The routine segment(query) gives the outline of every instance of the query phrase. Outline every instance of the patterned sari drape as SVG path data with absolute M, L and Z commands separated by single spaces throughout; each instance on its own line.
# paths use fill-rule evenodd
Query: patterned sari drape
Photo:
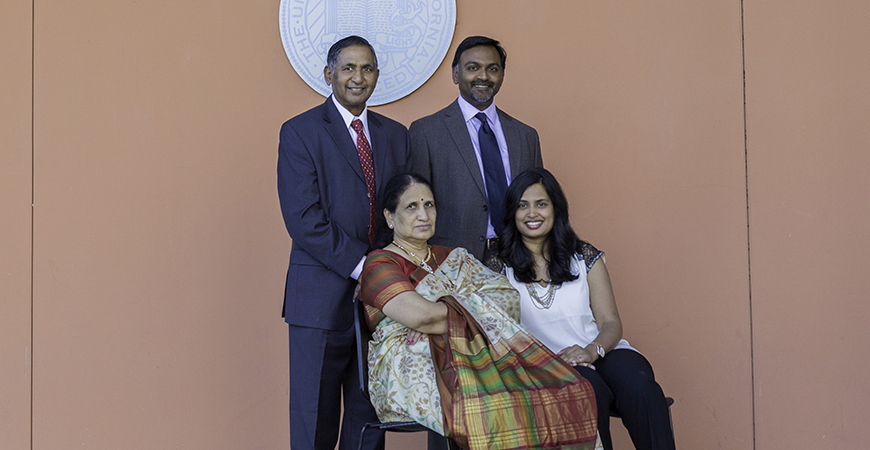
M 401 330 L 401 325 L 386 317 L 378 324 L 370 348 L 370 390 L 373 402 L 382 420 L 413 419 L 452 438 L 465 450 L 504 449 L 594 449 L 597 439 L 595 398 L 590 384 L 518 325 L 519 311 L 518 295 L 505 278 L 492 272 L 461 249 L 455 249 L 446 256 L 433 274 L 415 272 L 413 278 L 417 279 L 416 292 L 431 301 L 442 301 L 449 307 L 447 335 L 429 335 L 428 342 L 422 341 L 410 346 L 395 337 Z M 388 397 L 377 399 L 375 394 Z

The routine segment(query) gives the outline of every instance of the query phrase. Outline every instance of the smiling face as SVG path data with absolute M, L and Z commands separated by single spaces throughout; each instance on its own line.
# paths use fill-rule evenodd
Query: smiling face
M 333 71 L 328 65 L 324 69 L 324 77 L 327 84 L 331 86 L 334 97 L 337 101 L 355 116 L 359 116 L 365 107 L 366 102 L 374 91 L 379 73 L 371 50 L 366 46 L 353 45 L 340 50 L 338 57 L 338 62 Z
M 480 110 L 483 110 L 490 106 L 502 83 L 504 74 L 500 56 L 496 48 L 488 45 L 480 45 L 464 51 L 460 56 L 459 62 L 453 71 L 453 82 L 458 85 L 461 97 Z
M 399 200 L 394 214 L 385 209 L 384 214 L 388 225 L 392 225 L 394 232 L 394 238 L 397 242 L 410 244 L 416 247 L 423 247 L 434 234 L 436 217 L 436 211 L 434 197 L 430 189 L 425 184 L 413 183 L 404 191 Z
M 552 230 L 554 222 L 554 209 L 551 200 L 542 183 L 537 183 L 528 187 L 522 195 L 515 212 L 515 223 L 518 231 L 525 242 L 544 240 Z

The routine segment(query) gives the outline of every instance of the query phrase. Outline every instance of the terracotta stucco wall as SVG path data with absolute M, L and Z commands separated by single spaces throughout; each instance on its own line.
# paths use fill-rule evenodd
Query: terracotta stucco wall
M 31 128 L 32 106 L 31 94 L 32 20 L 32 2 L 26 1 L 0 2 L 0 447 L 14 449 L 30 448 L 30 405 L 32 366 L 31 323 L 31 267 L 32 135 Z
M 276 129 L 290 96 L 304 97 L 290 92 L 280 41 L 276 36 L 277 2 L 103 2 L 36 2 L 34 43 L 35 127 L 34 302 L 33 448 L 229 448 L 280 448 L 288 439 L 286 420 L 286 339 L 278 302 L 288 243 L 278 212 L 274 176 Z
M 755 379 L 755 412 L 758 448 L 863 449 L 870 435 L 870 383 L 867 376 L 870 363 L 865 351 L 870 338 L 870 305 L 867 301 L 870 285 L 867 256 L 870 251 L 870 185 L 867 174 L 870 163 L 870 89 L 868 83 L 870 34 L 866 26 L 870 13 L 870 6 L 863 2 L 750 2 L 746 4 L 745 24 L 746 50 L 747 133 L 749 180 Z
M 500 38 L 510 54 L 499 106 L 540 131 L 545 162 L 568 190 L 574 224 L 582 236 L 606 251 L 627 338 L 649 358 L 666 393 L 677 400 L 673 410 L 678 447 L 686 449 L 864 448 L 869 400 L 862 344 L 868 341 L 864 254 L 868 254 L 868 162 L 867 6 L 859 2 L 616 2 L 459 1 L 456 34 L 447 62 L 413 95 L 377 110 L 406 124 L 447 104 L 457 96 L 447 65 L 457 42 L 471 33 Z M 322 101 L 289 67 L 277 31 L 278 1 L 218 2 L 5 2 L 0 8 L 0 371 L 0 447 L 14 449 L 288 448 L 286 330 L 279 313 L 289 242 L 281 220 L 275 187 L 276 147 L 280 123 Z M 421 436 L 389 436 L 388 449 L 423 448 Z M 631 448 L 626 435 L 615 422 L 617 448 Z

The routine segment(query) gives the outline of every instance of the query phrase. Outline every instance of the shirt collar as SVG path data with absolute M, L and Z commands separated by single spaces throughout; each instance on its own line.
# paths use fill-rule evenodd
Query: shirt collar
M 496 123 L 497 115 L 497 109 L 494 102 L 483 111 L 477 109 L 461 96 L 458 96 L 458 103 L 466 123 L 473 119 L 477 113 L 483 112 L 487 117 L 490 124 Z
M 343 120 L 346 126 L 346 128 L 350 129 L 351 123 L 355 117 L 355 116 L 336 100 L 334 95 L 329 95 L 335 105 Z M 367 109 L 367 105 L 358 117 L 362 121 L 364 130 L 368 135 Z

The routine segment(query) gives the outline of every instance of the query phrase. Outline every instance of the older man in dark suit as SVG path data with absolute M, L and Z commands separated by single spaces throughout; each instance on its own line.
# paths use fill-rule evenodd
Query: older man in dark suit
M 409 170 L 409 138 L 405 126 L 366 109 L 366 102 L 375 88 L 378 76 L 377 60 L 372 46 L 362 37 L 351 36 L 335 43 L 329 51 L 324 76 L 333 93 L 324 103 L 287 121 L 281 128 L 278 163 L 278 190 L 283 217 L 292 242 L 284 299 L 284 314 L 289 330 L 291 449 L 333 450 L 338 439 L 339 421 L 342 396 L 344 409 L 339 449 L 356 450 L 362 423 L 378 421 L 371 403 L 361 395 L 357 379 L 352 297 L 365 257 L 373 242 L 378 209 L 376 200 L 379 189 L 394 175 Z M 371 433 L 372 440 L 363 446 L 368 449 L 384 448 L 383 434 Z
M 459 98 L 442 110 L 413 122 L 410 128 L 412 170 L 429 179 L 433 186 L 434 195 L 439 207 L 435 235 L 429 242 L 436 244 L 463 247 L 479 259 L 485 262 L 498 252 L 497 236 L 501 229 L 505 213 L 502 204 L 504 192 L 512 177 L 525 170 L 543 165 L 538 135 L 535 130 L 497 108 L 493 100 L 502 85 L 507 54 L 498 41 L 483 36 L 473 36 L 465 39 L 457 48 L 452 65 L 452 79 L 459 88 Z

